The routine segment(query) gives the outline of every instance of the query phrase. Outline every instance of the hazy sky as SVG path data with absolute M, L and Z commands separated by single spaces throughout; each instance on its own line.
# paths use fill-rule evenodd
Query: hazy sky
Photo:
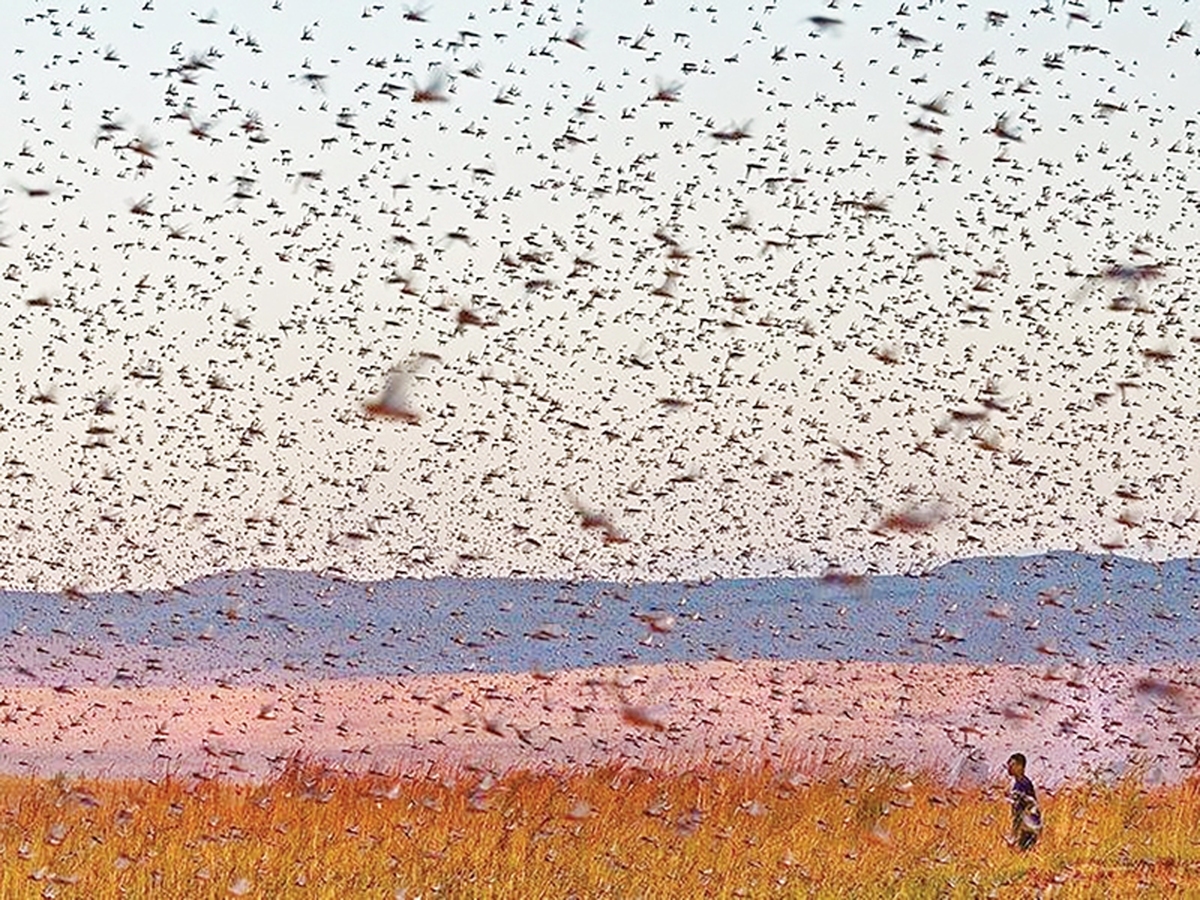
M 1083 547 L 1154 557 L 1196 555 L 1199 536 L 1196 281 L 1196 43 L 1190 3 L 773 5 L 704 3 L 342 5 L 256 0 L 214 8 L 154 0 L 150 3 L 4 4 L 3 166 L 0 415 L 4 456 L 0 585 L 37 588 L 169 585 L 212 570 L 258 566 L 343 570 L 359 577 L 438 573 L 666 578 L 910 569 L 950 557 Z M 367 415 L 383 399 L 405 418 Z

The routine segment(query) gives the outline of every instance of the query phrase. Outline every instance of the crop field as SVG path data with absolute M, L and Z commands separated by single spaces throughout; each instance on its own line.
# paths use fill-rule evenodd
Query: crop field
M 875 766 L 813 772 L 747 762 L 642 768 L 613 765 L 567 770 L 521 770 L 495 774 L 467 769 L 346 773 L 309 760 L 294 759 L 266 784 L 192 777 L 134 781 L 7 777 L 0 781 L 0 897 L 381 898 L 454 897 L 999 897 L 1196 896 L 1200 888 L 1200 779 L 1147 789 L 1136 776 L 1115 783 L 1079 782 L 1040 792 L 1045 828 L 1037 847 L 1021 853 L 1005 841 L 1010 816 L 1004 783 L 951 789 L 922 774 Z

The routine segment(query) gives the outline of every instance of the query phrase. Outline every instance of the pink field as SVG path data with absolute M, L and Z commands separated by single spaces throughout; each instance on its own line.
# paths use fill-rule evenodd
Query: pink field
M 1030 759 L 1030 772 L 1043 784 L 1136 766 L 1152 781 L 1175 781 L 1185 774 L 1198 697 L 1192 671 L 1108 667 L 1048 669 L 915 664 L 750 661 L 576 670 L 542 674 L 425 676 L 391 679 L 296 681 L 260 686 L 0 688 L 0 767 L 4 772 L 101 776 L 224 775 L 260 779 L 297 752 L 354 770 L 455 762 L 497 769 L 524 766 L 580 764 L 605 760 L 648 762 L 776 756 L 818 767 L 823 763 L 879 760 L 931 771 L 952 782 L 996 778 L 1008 753 L 1021 749 Z

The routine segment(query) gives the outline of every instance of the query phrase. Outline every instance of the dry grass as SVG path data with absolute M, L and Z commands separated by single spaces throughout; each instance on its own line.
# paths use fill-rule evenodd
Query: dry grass
M 1015 852 L 1003 841 L 1009 814 L 1003 785 L 952 791 L 923 776 L 882 768 L 810 774 L 754 764 L 644 770 L 614 765 L 571 771 L 341 773 L 298 759 L 269 784 L 249 785 L 220 780 L 170 779 L 158 783 L 0 778 L 0 897 L 172 898 L 547 897 L 1087 897 L 1200 896 L 1200 780 L 1149 790 L 1130 780 L 1114 785 L 1078 784 L 1042 794 L 1046 830 L 1031 853 Z

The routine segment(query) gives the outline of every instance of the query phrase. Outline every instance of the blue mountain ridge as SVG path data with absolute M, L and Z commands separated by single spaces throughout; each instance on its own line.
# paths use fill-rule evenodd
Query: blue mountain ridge
M 237 681 L 472 671 L 550 670 L 583 666 L 723 659 L 810 659 L 912 662 L 1029 663 L 1076 662 L 1158 664 L 1192 661 L 1200 655 L 1200 558 L 1147 562 L 1116 556 L 1054 551 L 1037 556 L 973 558 L 950 562 L 924 574 L 813 578 L 759 578 L 670 583 L 436 578 L 358 582 L 339 575 L 279 570 L 236 571 L 209 575 L 168 591 L 73 593 L 0 592 L 0 630 L 4 634 L 0 681 L 145 683 L 202 678 Z

